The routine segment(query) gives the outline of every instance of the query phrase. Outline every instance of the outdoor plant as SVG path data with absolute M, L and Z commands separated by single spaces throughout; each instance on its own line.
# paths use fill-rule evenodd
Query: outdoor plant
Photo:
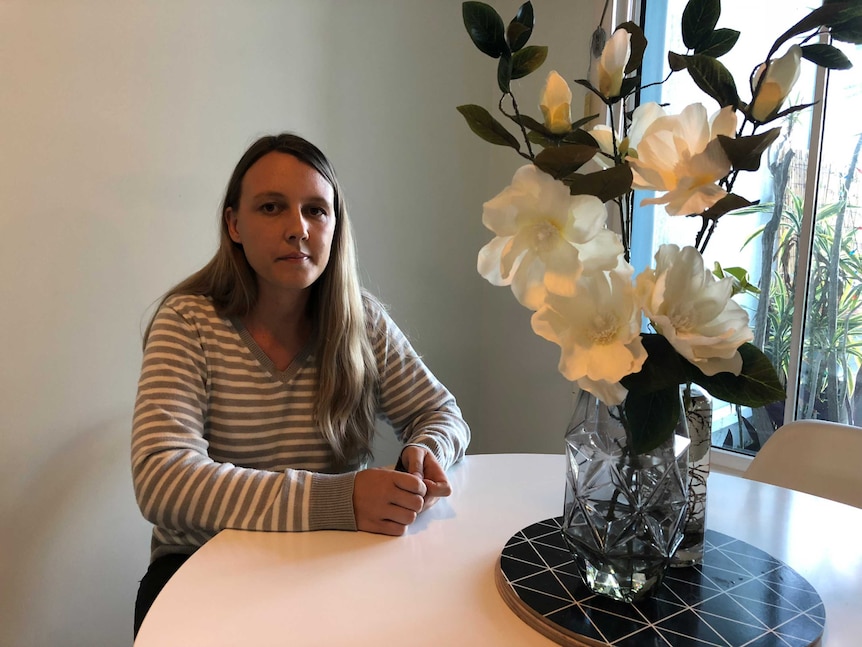
M 810 358 L 803 374 L 800 417 L 811 418 L 817 417 L 858 424 L 853 400 L 862 363 L 862 259 L 857 252 L 856 227 L 842 229 L 839 238 L 837 255 L 833 255 L 836 241 L 836 220 L 844 205 L 839 202 L 824 205 L 815 216 L 814 244 L 809 275 L 808 310 L 809 323 L 806 336 L 806 355 Z M 802 226 L 802 197 L 791 193 L 784 208 L 774 253 L 777 265 L 770 282 L 765 321 L 761 323 L 764 339 L 763 350 L 775 362 L 781 375 L 787 374 L 790 351 L 790 336 L 794 305 L 792 295 L 796 285 L 795 269 Z M 771 212 L 774 204 L 768 203 L 751 208 Z M 761 228 L 753 234 L 746 244 L 763 234 Z M 830 366 L 830 356 L 834 357 L 835 366 Z

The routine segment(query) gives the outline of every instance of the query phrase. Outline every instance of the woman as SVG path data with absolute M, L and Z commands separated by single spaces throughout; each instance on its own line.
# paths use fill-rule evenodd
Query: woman
M 157 593 L 190 554 L 223 528 L 278 531 L 345 529 L 400 535 L 434 499 L 451 493 L 444 470 L 463 456 L 470 434 L 452 395 L 432 375 L 379 303 L 360 290 L 351 229 L 343 197 L 331 164 L 315 146 L 294 134 L 259 138 L 240 159 L 229 182 L 222 208 L 220 247 L 207 266 L 167 292 L 147 330 L 133 427 L 132 466 L 135 491 L 142 513 L 154 526 L 150 568 L 140 584 L 135 616 L 135 634 Z M 376 417 L 389 421 L 404 446 L 399 462 L 405 471 L 362 469 L 370 457 Z

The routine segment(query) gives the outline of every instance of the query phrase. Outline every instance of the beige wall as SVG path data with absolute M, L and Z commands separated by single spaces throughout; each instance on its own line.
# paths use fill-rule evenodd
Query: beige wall
M 0 267 L 0 345 L 0 646 L 130 645 L 133 597 L 148 556 L 148 528 L 134 506 L 128 466 L 128 436 L 140 356 L 141 331 L 153 301 L 171 284 L 203 264 L 214 248 L 218 202 L 233 164 L 250 141 L 263 132 L 291 129 L 318 143 L 336 163 L 356 222 L 365 283 L 385 301 L 438 376 L 455 392 L 474 431 L 473 451 L 559 451 L 570 404 L 569 385 L 556 372 L 557 351 L 529 331 L 529 316 L 506 290 L 490 287 L 475 272 L 476 251 L 489 237 L 480 223 L 481 203 L 505 185 L 518 162 L 512 153 L 483 144 L 468 131 L 454 107 L 469 102 L 491 106 L 495 99 L 494 63 L 474 50 L 466 36 L 456 0 L 222 0 L 218 1 L 0 0 L 0 194 L 3 198 Z M 551 64 L 571 78 L 584 72 L 572 61 L 585 59 L 585 36 L 593 19 L 590 0 L 534 0 L 540 23 L 534 40 L 554 45 Z M 534 115 L 538 79 L 524 82 L 522 101 Z M 495 2 L 506 18 L 514 14 L 518 2 Z M 568 19 L 550 18 L 552 8 L 568 7 Z

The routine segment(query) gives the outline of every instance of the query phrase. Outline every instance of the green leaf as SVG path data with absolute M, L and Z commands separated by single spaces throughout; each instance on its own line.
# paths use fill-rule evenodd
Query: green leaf
M 599 92 L 588 80 L 584 79 L 574 79 L 574 83 L 582 86 L 586 88 L 595 94 L 601 96 Z
M 472 131 L 484 140 L 492 144 L 512 147 L 516 150 L 520 149 L 520 142 L 483 107 L 471 104 L 456 107 L 458 111 L 463 115 Z
M 620 100 L 628 95 L 637 88 L 640 82 L 640 76 L 635 76 L 633 77 L 627 77 L 622 80 L 619 97 L 615 99 Z
M 511 22 L 507 28 L 506 35 L 506 39 L 509 44 L 510 50 L 514 53 L 520 50 L 524 45 L 520 43 L 525 41 L 524 35 L 526 34 L 528 39 L 530 32 L 524 26 L 514 22 Z
M 777 138 L 782 131 L 777 127 L 756 135 L 733 138 L 723 135 L 718 135 L 718 139 L 724 151 L 728 157 L 734 169 L 750 171 L 755 171 L 759 169 L 762 155 Z
M 522 49 L 527 43 L 532 33 L 534 25 L 534 12 L 531 2 L 528 1 L 521 6 L 512 21 L 509 23 L 506 34 L 506 39 L 512 52 L 516 52 Z
M 551 175 L 556 179 L 561 179 L 573 173 L 587 162 L 594 156 L 598 149 L 590 146 L 579 144 L 569 144 L 545 149 L 538 154 L 535 159 L 535 165 L 542 170 Z
M 687 68 L 688 64 L 688 56 L 678 54 L 668 51 L 668 63 L 671 70 L 675 72 L 680 71 Z
M 633 446 L 639 454 L 660 445 L 673 431 L 678 421 L 679 411 L 679 384 L 693 382 L 703 387 L 714 397 L 739 405 L 759 407 L 785 398 L 785 393 L 774 367 L 764 353 L 748 342 L 738 348 L 742 359 L 742 370 L 738 376 L 725 372 L 708 377 L 698 368 L 679 354 L 665 337 L 657 334 L 642 334 L 641 339 L 648 356 L 640 372 L 625 376 L 620 383 L 628 390 L 625 412 Z
M 707 220 L 716 220 L 728 213 L 735 210 L 756 205 L 758 201 L 752 202 L 742 197 L 732 193 L 729 193 L 718 201 L 711 207 L 699 215 Z
M 644 53 L 647 46 L 648 42 L 641 27 L 633 22 L 629 21 L 621 24 L 618 27 L 626 30 L 630 35 L 630 57 L 624 71 L 625 74 L 631 73 L 640 67 L 642 63 Z
M 686 47 L 692 50 L 696 50 L 706 42 L 716 25 L 721 14 L 720 0 L 689 0 L 683 12 L 682 21 L 682 31 L 683 41 Z
M 560 140 L 555 138 L 551 138 L 537 131 L 529 131 L 527 134 L 527 139 L 532 143 L 540 146 L 544 148 L 552 148 L 557 146 Z
M 862 15 L 839 23 L 832 27 L 830 31 L 833 40 L 855 44 L 862 44 Z
M 801 47 L 803 58 L 811 62 L 828 69 L 845 70 L 853 67 L 852 63 L 844 53 L 839 49 L 831 45 L 825 44 L 810 44 Z
M 547 56 L 548 50 L 547 46 L 529 46 L 515 52 L 512 56 L 512 62 L 511 79 L 519 79 L 531 73 L 540 67 L 545 61 Z
M 680 417 L 680 394 L 678 385 L 673 385 L 663 390 L 646 393 L 631 391 L 627 394 L 625 402 L 625 416 L 631 439 L 632 450 L 638 454 L 649 452 L 656 448 L 664 442 L 673 434 Z
M 498 86 L 503 93 L 507 95 L 510 91 L 510 83 L 512 76 L 512 55 L 505 51 L 499 58 L 498 65 L 497 76 Z
M 591 146 L 597 149 L 599 148 L 597 141 L 586 131 L 580 127 L 596 118 L 599 115 L 593 115 L 580 119 L 572 124 L 572 130 L 564 135 L 563 141 L 567 143 L 576 143 Z
M 698 54 L 687 57 L 687 68 L 692 79 L 698 86 L 702 90 L 717 101 L 721 107 L 730 106 L 738 106 L 739 98 L 734 79 L 725 66 L 715 58 L 708 56 Z
M 554 133 L 548 129 L 543 123 L 539 122 L 525 114 L 520 114 L 516 117 L 515 115 L 507 115 L 512 121 L 520 127 L 522 125 L 527 129 L 535 131 L 549 139 L 558 141 L 562 140 L 562 136 Z
M 689 381 L 690 363 L 678 353 L 664 336 L 652 333 L 641 335 L 641 341 L 648 355 L 643 367 L 639 372 L 630 374 L 621 379 L 621 384 L 631 392 L 648 393 L 669 388 Z
M 563 141 L 564 136 L 550 131 L 543 123 L 532 118 L 531 116 L 523 114 L 519 114 L 517 118 L 513 115 L 509 115 L 509 118 L 517 124 L 519 117 L 524 127 L 542 134 L 551 139 L 556 140 L 557 143 Z
M 722 372 L 712 376 L 707 376 L 695 368 L 696 374 L 692 381 L 705 388 L 712 396 L 734 404 L 752 407 L 760 407 L 786 398 L 785 389 L 781 384 L 775 369 L 766 355 L 752 344 L 747 343 L 738 348 L 743 360 L 742 372 L 737 376 L 727 372 Z
M 504 52 L 508 52 L 508 46 L 505 39 L 503 21 L 495 9 L 486 3 L 474 1 L 470 1 L 462 3 L 462 13 L 464 24 L 471 39 L 478 49 L 487 55 L 498 59 Z
M 862 14 L 862 9 L 857 0 L 853 2 L 825 3 L 820 7 L 816 8 L 776 39 L 766 58 L 771 58 L 784 42 L 797 35 L 818 29 L 823 26 L 840 29 L 848 24 L 854 24 L 858 29 L 859 25 L 855 23 Z
M 571 195 L 593 195 L 599 198 L 603 203 L 627 193 L 631 189 L 632 179 L 632 171 L 626 163 L 604 170 L 587 174 L 571 174 L 561 179 L 570 189 Z
M 740 32 L 732 29 L 722 28 L 712 32 L 700 48 L 695 49 L 695 53 L 717 58 L 729 52 L 735 45 L 740 35 Z
M 717 278 L 722 279 L 728 277 L 732 280 L 733 290 L 732 294 L 748 293 L 756 296 L 760 294 L 760 289 L 749 281 L 749 272 L 745 268 L 739 267 L 734 267 L 722 268 L 719 262 L 715 262 L 714 266 L 713 273 Z
M 778 120 L 789 114 L 801 111 L 813 106 L 817 103 L 815 101 L 814 103 L 802 104 L 790 107 L 777 113 L 770 121 Z

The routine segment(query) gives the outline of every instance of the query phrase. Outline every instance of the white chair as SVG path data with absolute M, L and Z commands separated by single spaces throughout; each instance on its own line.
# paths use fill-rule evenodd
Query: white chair
M 747 478 L 804 492 L 862 508 L 862 428 L 819 420 L 797 420 L 781 427 L 766 441 L 743 475 Z

